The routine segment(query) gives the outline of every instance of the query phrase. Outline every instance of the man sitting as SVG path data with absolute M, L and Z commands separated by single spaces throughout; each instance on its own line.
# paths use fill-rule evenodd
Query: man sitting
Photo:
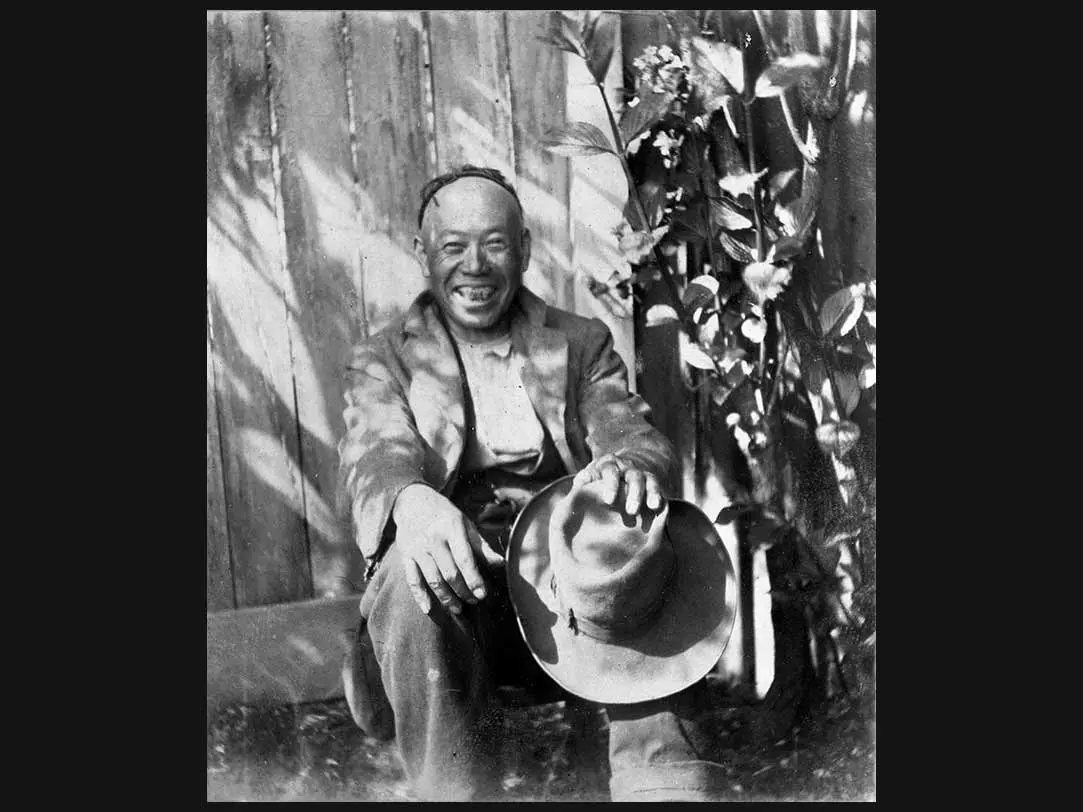
M 510 527 L 522 507 L 547 484 L 573 473 L 577 483 L 596 481 L 610 504 L 634 517 L 642 509 L 659 510 L 678 479 L 672 445 L 648 422 L 649 406 L 628 390 L 627 371 L 604 323 L 551 307 L 521 284 L 531 256 L 531 238 L 517 194 L 498 171 L 467 166 L 432 179 L 423 190 L 414 250 L 429 285 L 404 315 L 355 349 L 348 369 L 346 432 L 339 445 L 343 491 L 371 577 L 361 603 L 361 616 L 379 667 L 376 683 L 357 690 L 386 690 L 399 752 L 415 792 L 424 800 L 492 799 L 500 794 L 495 766 L 502 718 L 493 690 L 500 683 L 541 684 L 545 680 L 521 640 L 502 569 Z M 612 798 L 620 801 L 646 786 L 684 788 L 651 798 L 708 799 L 722 769 L 702 757 L 703 737 L 690 728 L 691 689 L 651 702 L 608 705 Z

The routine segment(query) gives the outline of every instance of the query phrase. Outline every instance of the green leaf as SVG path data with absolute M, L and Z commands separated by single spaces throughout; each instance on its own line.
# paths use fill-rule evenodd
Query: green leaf
M 635 99 L 624 107 L 618 127 L 625 145 L 629 144 L 659 121 L 667 112 L 676 94 L 667 90 L 658 94 L 650 87 L 640 83 Z
M 766 173 L 768 169 L 764 169 L 756 173 L 740 171 L 728 173 L 718 181 L 720 188 L 736 198 L 743 194 L 751 195 L 757 181 Z
M 697 277 L 689 283 L 682 297 L 683 304 L 687 310 L 691 312 L 699 308 L 717 309 L 716 295 L 718 288 L 718 281 L 709 275 L 704 274 Z
M 797 173 L 797 169 L 791 169 L 774 174 L 771 176 L 768 182 L 768 190 L 773 200 L 777 199 L 781 192 L 785 190 Z
M 759 98 L 777 96 L 806 76 L 811 76 L 823 68 L 828 63 L 825 58 L 804 52 L 800 52 L 778 58 L 761 73 L 756 82 L 755 95 Z
M 565 156 L 580 156 L 607 153 L 616 154 L 613 148 L 601 130 L 595 126 L 586 122 L 575 122 L 563 127 L 549 130 L 542 142 L 543 146 L 557 154 Z
M 860 428 L 854 423 L 848 420 L 843 420 L 839 422 L 829 421 L 817 427 L 815 434 L 822 450 L 828 454 L 833 454 L 841 458 L 847 454 L 856 444 L 860 437 Z
M 715 227 L 732 231 L 751 228 L 753 224 L 752 220 L 744 215 L 734 204 L 722 198 L 713 198 L 710 202 L 710 209 L 712 222 Z
M 550 11 L 548 19 L 547 30 L 536 38 L 560 49 L 576 55 L 583 56 L 583 49 L 578 35 L 571 23 L 561 11 Z
M 845 417 L 849 417 L 857 406 L 860 398 L 860 389 L 857 378 L 853 373 L 845 371 L 835 372 L 834 379 L 841 403 L 836 404 L 841 414 Z
M 690 366 L 700 369 L 707 370 L 711 370 L 715 369 L 715 363 L 708 354 L 697 344 L 690 340 L 687 334 L 682 330 L 679 334 L 679 353 L 682 361 Z
M 692 36 L 689 41 L 690 52 L 700 58 L 696 64 L 701 67 L 705 64 L 710 65 L 716 72 L 722 76 L 737 95 L 743 93 L 745 85 L 743 51 L 725 42 L 709 40 L 701 36 Z
M 792 237 L 783 237 L 773 244 L 767 255 L 767 262 L 780 263 L 801 256 L 804 252 L 804 244 L 802 240 Z
M 672 322 L 678 322 L 679 318 L 674 308 L 668 305 L 654 305 L 647 310 L 646 317 L 646 327 L 653 327 Z
M 623 257 L 631 264 L 640 264 L 650 256 L 653 248 L 668 232 L 668 226 L 664 226 L 649 231 L 635 231 L 622 229 L 618 236 L 618 247 Z
M 582 39 L 587 56 L 588 68 L 597 82 L 604 83 L 614 51 L 616 36 L 619 26 L 619 16 L 602 12 L 588 11 L 584 20 Z
M 823 385 L 827 378 L 827 374 L 825 366 L 822 360 L 818 358 L 814 358 L 808 364 L 805 373 L 806 386 L 809 392 L 817 396 L 822 395 Z
M 767 324 L 765 320 L 754 317 L 750 317 L 741 324 L 741 333 L 752 342 L 756 344 L 761 344 L 766 335 L 767 329 Z
M 820 309 L 820 320 L 822 334 L 826 337 L 836 325 L 853 302 L 853 293 L 850 287 L 846 287 L 830 295 L 824 302 Z
M 840 337 L 845 336 L 857 323 L 861 315 L 864 304 L 864 295 L 854 295 L 853 300 L 853 306 L 848 312 L 839 330 Z
M 710 238 L 704 220 L 704 210 L 702 202 L 690 205 L 685 210 L 674 213 L 672 220 L 672 236 L 679 241 L 702 241 Z
M 750 263 L 755 261 L 755 249 L 750 247 L 742 241 L 739 240 L 726 231 L 722 231 L 719 235 L 720 242 L 724 250 L 731 258 L 740 263 L 745 264 Z
M 875 385 L 876 381 L 876 368 L 875 363 L 867 363 L 861 370 L 859 374 L 859 384 L 861 389 L 868 389 Z

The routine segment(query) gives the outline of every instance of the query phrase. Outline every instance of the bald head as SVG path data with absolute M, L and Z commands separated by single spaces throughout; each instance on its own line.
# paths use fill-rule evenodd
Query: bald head
M 517 294 L 530 257 L 530 234 L 523 224 L 517 196 L 502 184 L 487 177 L 463 176 L 449 181 L 430 194 L 421 212 L 421 229 L 414 242 L 415 254 L 453 334 L 465 340 L 486 340 L 507 330 L 509 323 L 509 310 Z

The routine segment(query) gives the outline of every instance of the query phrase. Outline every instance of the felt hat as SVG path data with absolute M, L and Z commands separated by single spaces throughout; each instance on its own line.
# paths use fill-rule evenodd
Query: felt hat
M 736 611 L 736 580 L 731 560 L 712 522 L 693 503 L 669 498 L 657 513 L 644 506 L 634 518 L 604 503 L 601 481 L 575 486 L 569 475 L 550 484 L 526 504 L 514 524 L 509 541 L 506 570 L 510 596 L 524 640 L 542 669 L 564 689 L 585 699 L 608 704 L 638 703 L 671 695 L 697 682 L 716 665 L 730 639 Z

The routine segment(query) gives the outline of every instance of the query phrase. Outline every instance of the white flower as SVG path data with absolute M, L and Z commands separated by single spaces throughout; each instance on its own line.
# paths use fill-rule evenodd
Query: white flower
M 778 266 L 771 263 L 762 263 L 758 262 L 747 265 L 743 272 L 743 280 L 759 304 L 775 299 L 792 278 L 792 271 L 788 265 Z

